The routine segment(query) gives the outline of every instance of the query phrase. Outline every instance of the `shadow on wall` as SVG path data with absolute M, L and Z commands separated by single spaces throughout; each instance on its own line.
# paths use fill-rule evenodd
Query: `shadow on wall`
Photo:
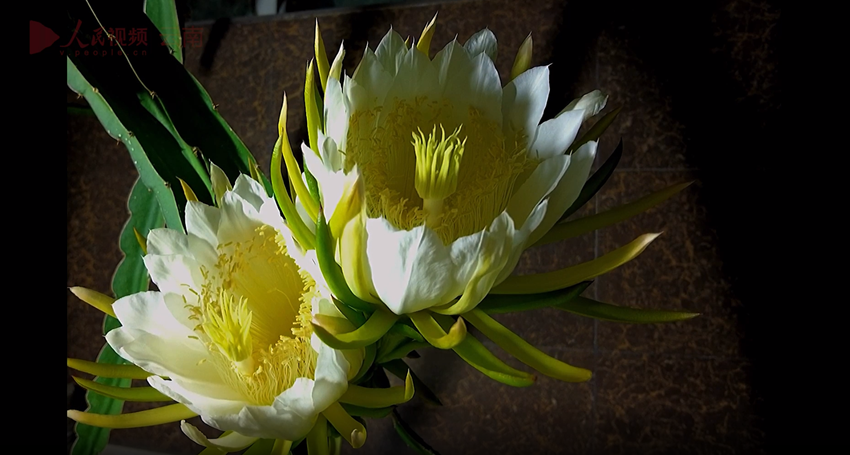
M 768 376 L 769 314 L 781 309 L 778 305 L 783 299 L 774 279 L 783 261 L 777 255 L 778 217 L 783 185 L 776 176 L 782 149 L 779 118 L 781 104 L 778 65 L 779 6 L 768 0 L 752 1 L 678 2 L 674 1 L 634 2 L 619 0 L 604 3 L 582 0 L 567 3 L 555 49 L 582 49 L 590 47 L 603 31 L 614 34 L 657 81 L 663 96 L 671 100 L 673 118 L 682 126 L 688 167 L 693 168 L 702 184 L 699 196 L 700 204 L 706 208 L 710 227 L 716 231 L 724 272 L 740 302 L 737 313 L 743 351 L 752 364 L 751 381 L 755 412 L 767 420 L 775 413 L 765 408 L 771 380 Z M 569 55 L 552 55 L 552 79 L 574 81 L 581 66 Z M 549 102 L 550 109 L 562 105 L 570 100 L 560 99 Z

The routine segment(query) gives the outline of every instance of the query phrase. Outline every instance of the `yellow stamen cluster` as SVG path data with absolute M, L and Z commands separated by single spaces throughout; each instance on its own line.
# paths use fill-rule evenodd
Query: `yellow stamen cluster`
M 405 100 L 396 99 L 374 109 L 354 111 L 349 119 L 349 128 L 344 151 L 346 173 L 356 164 L 362 175 L 366 192 L 366 211 L 369 217 L 384 217 L 397 228 L 408 230 L 424 224 L 430 227 L 445 244 L 488 227 L 494 218 L 504 211 L 514 193 L 538 164 L 529 158 L 522 137 L 506 137 L 500 124 L 475 107 L 462 108 L 454 106 L 451 100 L 418 97 Z M 449 129 L 453 134 L 438 134 L 435 125 Z M 431 135 L 423 134 L 420 129 L 432 128 Z M 410 153 L 412 135 L 415 153 Z
M 279 233 L 269 226 L 257 227 L 251 237 L 218 245 L 218 261 L 211 270 L 202 267 L 201 272 L 205 282 L 198 294 L 198 305 L 188 305 L 193 319 L 199 322 L 195 330 L 208 347 L 211 360 L 224 381 L 252 402 L 259 405 L 270 405 L 278 395 L 291 386 L 298 377 L 314 378 L 317 355 L 309 343 L 313 331 L 310 324 L 312 299 L 316 296 L 315 283 L 286 253 L 285 241 Z
M 414 150 L 416 158 L 415 177 L 415 188 L 418 194 L 423 200 L 423 208 L 428 214 L 427 224 L 434 227 L 442 210 L 443 200 L 456 191 L 460 165 L 466 143 L 466 137 L 462 141 L 458 136 L 463 125 L 458 126 L 452 134 L 446 137 L 445 129 L 440 124 L 441 136 L 438 141 L 435 124 L 431 133 L 427 137 L 420 128 L 418 133 L 412 133 Z

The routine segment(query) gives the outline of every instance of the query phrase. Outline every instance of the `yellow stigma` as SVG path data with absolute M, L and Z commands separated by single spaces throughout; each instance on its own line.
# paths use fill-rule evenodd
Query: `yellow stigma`
M 209 308 L 204 313 L 203 329 L 213 342 L 229 360 L 235 363 L 240 372 L 247 374 L 253 373 L 255 365 L 251 356 L 252 352 L 252 339 L 250 333 L 252 314 L 247 305 L 247 299 L 241 296 L 237 302 L 233 295 L 229 295 L 222 290 L 219 293 L 218 305 L 213 308 Z
M 463 156 L 466 140 L 458 138 L 462 125 L 446 138 L 445 129 L 440 124 L 441 136 L 438 141 L 435 124 L 431 134 L 427 136 L 419 128 L 419 133 L 412 133 L 414 150 L 416 158 L 415 173 L 415 190 L 423 200 L 423 208 L 428 215 L 426 224 L 432 227 L 437 224 L 438 218 L 442 211 L 443 200 L 453 194 L 457 189 L 460 162 Z

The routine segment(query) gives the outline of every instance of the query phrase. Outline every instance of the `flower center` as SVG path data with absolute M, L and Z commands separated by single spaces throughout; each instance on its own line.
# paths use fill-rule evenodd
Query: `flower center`
M 442 138 L 437 141 L 436 124 L 431 134 L 426 137 L 420 128 L 418 135 L 412 132 L 414 150 L 416 158 L 415 174 L 415 188 L 418 194 L 423 200 L 423 208 L 427 214 L 427 226 L 435 228 L 438 224 L 444 200 L 456 191 L 460 164 L 466 140 L 461 141 L 458 137 L 461 127 L 460 125 L 447 139 L 444 128 L 440 125 Z
M 396 100 L 374 109 L 355 111 L 351 116 L 344 152 L 346 157 L 345 168 L 347 173 L 356 163 L 364 178 L 368 216 L 384 217 L 397 228 L 408 230 L 423 224 L 434 230 L 445 244 L 486 228 L 506 207 L 518 183 L 538 164 L 529 158 L 519 138 L 505 138 L 500 125 L 475 107 L 458 108 L 448 99 L 437 100 L 421 97 L 407 100 Z M 427 136 L 421 131 L 432 131 Z M 445 130 L 454 132 L 447 136 Z
M 315 284 L 309 276 L 302 272 L 287 254 L 284 240 L 280 234 L 269 226 L 264 225 L 255 229 L 253 236 L 242 241 L 219 245 L 217 262 L 212 270 L 201 269 L 205 282 L 199 296 L 200 305 L 191 308 L 199 324 L 195 329 L 208 346 L 211 357 L 226 382 L 255 404 L 268 405 L 282 392 L 291 386 L 298 377 L 314 377 L 316 354 L 310 344 L 312 329 L 309 322 L 311 318 L 311 301 L 315 294 Z

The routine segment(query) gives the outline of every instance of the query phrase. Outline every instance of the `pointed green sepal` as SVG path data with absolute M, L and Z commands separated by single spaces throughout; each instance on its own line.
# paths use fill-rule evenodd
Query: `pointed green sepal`
M 365 443 L 367 434 L 364 426 L 359 422 L 351 417 L 341 406 L 339 402 L 335 402 L 322 412 L 322 413 L 333 426 L 348 443 L 354 448 L 359 448 Z
M 569 208 L 566 210 L 559 220 L 561 222 L 582 208 L 585 204 L 591 200 L 612 175 L 622 156 L 623 144 L 621 139 L 614 151 L 606 160 L 604 164 L 587 180 L 581 190 L 579 195 Z
M 424 341 L 423 342 L 412 340 L 400 344 L 387 352 L 384 353 L 377 359 L 378 363 L 383 363 L 408 356 L 414 350 L 426 348 L 431 346 L 431 344 Z
M 292 186 L 294 192 L 298 197 L 311 220 L 315 222 L 318 210 L 318 202 L 313 198 L 302 177 L 301 170 L 294 156 L 288 140 L 281 142 L 281 152 L 287 171 L 287 175 Z M 286 125 L 288 106 L 286 95 L 284 96 L 279 120 L 279 137 L 286 137 Z
M 144 427 L 174 422 L 195 417 L 198 415 L 183 404 L 179 403 L 153 409 L 131 413 L 112 415 L 93 414 L 75 410 L 67 410 L 67 416 L 77 422 L 93 426 L 105 428 L 120 429 Z
M 418 330 L 428 343 L 439 349 L 452 349 L 464 340 L 467 334 L 467 329 L 463 318 L 459 317 L 452 325 L 447 333 L 436 321 L 432 312 L 426 310 L 413 313 L 408 315 Z
M 532 59 L 533 45 L 532 36 L 530 33 L 519 47 L 511 70 L 510 77 L 511 82 L 521 74 L 528 70 L 530 67 Z
M 661 203 L 685 189 L 695 182 L 691 181 L 673 185 L 629 203 L 614 208 L 595 215 L 585 217 L 570 221 L 563 221 L 555 225 L 536 245 L 540 245 L 563 239 L 575 237 L 585 233 L 594 231 L 623 221 L 641 213 Z
M 592 373 L 586 369 L 572 366 L 547 355 L 530 344 L 502 325 L 482 311 L 475 309 L 465 315 L 473 326 L 507 352 L 522 362 L 543 374 L 567 382 L 584 382 L 591 379 Z
M 314 48 L 318 72 L 319 72 L 320 81 L 322 90 L 325 91 L 329 74 L 329 63 L 324 42 L 321 33 L 318 21 L 316 19 L 315 28 L 315 35 Z
M 294 237 L 303 248 L 307 250 L 315 248 L 315 240 L 314 236 L 299 215 L 287 190 L 282 175 L 281 167 L 283 142 L 288 144 L 288 138 L 284 133 L 283 137 L 279 137 L 275 145 L 271 159 L 271 178 L 274 195 L 280 209 Z
M 643 324 L 672 322 L 690 319 L 700 315 L 699 313 L 683 312 L 678 311 L 634 308 L 617 306 L 583 297 L 579 297 L 557 305 L 556 308 L 582 316 L 605 321 L 627 323 Z
M 375 344 L 371 344 L 364 348 L 364 357 L 359 370 L 357 374 L 350 380 L 350 383 L 357 383 L 368 373 L 376 359 L 377 348 Z
M 432 19 L 426 26 L 423 30 L 420 36 L 419 42 L 417 44 L 417 49 L 425 55 L 425 56 L 430 58 L 430 46 L 431 42 L 435 29 L 435 24 L 437 15 L 436 12 Z
M 613 122 L 623 108 L 620 106 L 605 115 L 599 120 L 584 134 L 577 140 L 573 142 L 567 150 L 567 155 L 578 149 L 584 144 L 592 141 L 596 141 Z
M 376 310 L 363 325 L 352 331 L 343 333 L 336 333 L 332 331 L 340 326 L 329 316 L 318 314 L 314 315 L 312 323 L 314 331 L 321 340 L 334 349 L 358 349 L 374 343 L 384 335 L 399 317 L 389 311 L 381 310 Z
M 182 179 L 178 178 L 180 183 L 185 197 L 188 202 L 197 202 L 198 198 L 190 186 Z
M 643 212 L 657 205 L 683 190 L 694 182 L 685 182 L 668 187 L 634 201 L 597 214 L 569 221 L 563 221 L 558 223 L 537 242 L 532 246 L 538 246 L 574 237 L 619 223 Z
M 376 388 L 370 388 L 353 385 L 349 385 L 347 390 L 339 400 L 339 402 L 369 408 L 381 408 L 400 404 L 408 402 L 414 396 L 414 386 L 413 379 L 408 371 L 404 387 Z
M 393 406 L 378 408 L 370 408 L 359 406 L 343 403 L 340 404 L 348 414 L 355 417 L 364 417 L 374 419 L 384 418 L 390 414 L 394 408 Z
M 376 307 L 369 303 L 358 298 L 351 290 L 346 282 L 341 268 L 334 259 L 334 244 L 329 227 L 325 219 L 321 209 L 318 214 L 316 228 L 316 254 L 320 269 L 332 293 L 343 303 L 357 310 L 368 312 L 374 311 Z
M 289 455 L 292 447 L 292 441 L 286 440 L 277 439 L 274 443 L 270 455 Z
M 139 379 L 145 379 L 153 375 L 135 365 L 126 365 L 104 364 L 92 362 L 80 359 L 67 358 L 67 366 L 72 369 L 82 372 L 101 377 L 116 378 Z
M 407 423 L 403 421 L 397 411 L 393 409 L 392 413 L 393 425 L 397 433 L 405 443 L 407 445 L 421 455 L 438 455 L 438 453 L 433 449 L 416 433 L 412 429 Z
M 501 383 L 514 387 L 527 387 L 533 385 L 536 381 L 535 375 L 516 369 L 508 365 L 493 354 L 477 339 L 469 334 L 460 344 L 453 349 L 459 357 L 471 366 L 485 375 Z M 439 323 L 445 327 L 452 323 L 452 319 L 446 316 L 437 316 Z
M 112 386 L 99 383 L 85 379 L 71 376 L 73 380 L 82 387 L 87 390 L 93 391 L 110 398 L 134 402 L 169 402 L 173 400 L 152 387 L 128 387 L 130 388 Z
M 406 375 L 409 375 L 412 379 L 418 396 L 430 403 L 439 406 L 443 405 L 437 396 L 415 373 L 402 359 L 397 359 L 380 364 L 382 367 L 400 379 L 406 380 Z M 451 322 L 446 326 L 447 327 L 451 326 Z
M 135 226 L 133 228 L 134 235 L 139 245 L 143 255 L 147 254 L 146 242 L 146 238 L 139 232 Z
M 104 313 L 116 318 L 112 305 L 114 303 L 115 299 L 99 292 L 83 287 L 71 287 L 70 291 L 81 300 Z
M 306 438 L 307 448 L 308 455 L 330 455 L 328 440 L 328 425 L 327 420 L 323 415 L 319 414 L 313 427 L 308 434 Z
M 311 60 L 306 71 L 304 95 L 305 108 L 307 121 L 308 138 L 310 147 L 313 151 L 318 153 L 318 131 L 322 129 L 320 111 L 321 101 L 317 96 L 315 81 L 314 61 Z
M 593 278 L 608 272 L 633 259 L 645 250 L 645 248 L 661 233 L 643 234 L 628 244 L 593 260 L 552 272 L 521 276 L 511 276 L 490 291 L 494 294 L 526 294 L 543 293 L 565 288 Z
M 402 322 L 398 322 L 391 328 L 390 332 L 398 334 L 419 342 L 424 342 L 425 340 L 420 333 L 413 328 L 406 324 Z
M 476 308 L 481 310 L 488 314 L 500 314 L 549 307 L 561 304 L 569 301 L 579 296 L 593 281 L 586 281 L 567 288 L 546 293 L 522 295 L 505 294 L 501 295 L 492 294 L 487 296 Z

